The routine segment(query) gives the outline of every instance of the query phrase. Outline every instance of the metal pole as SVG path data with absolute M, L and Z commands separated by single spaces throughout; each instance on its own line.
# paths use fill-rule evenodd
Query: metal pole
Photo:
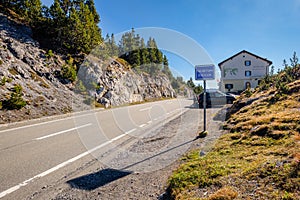
M 203 113 L 204 114 L 203 119 L 203 121 L 204 125 L 203 123 L 204 130 L 203 130 L 205 133 L 206 129 L 206 80 L 204 80 L 204 92 L 203 96 L 204 100 L 203 98 L 203 105 L 204 103 L 203 108 L 204 108 Z

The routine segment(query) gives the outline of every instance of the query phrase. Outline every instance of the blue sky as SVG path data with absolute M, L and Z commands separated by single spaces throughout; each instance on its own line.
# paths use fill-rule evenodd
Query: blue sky
M 124 32 L 132 28 L 157 27 L 172 29 L 186 35 L 194 40 L 206 50 L 215 65 L 236 53 L 244 49 L 268 59 L 272 61 L 276 69 L 282 67 L 282 60 L 290 58 L 295 50 L 300 56 L 300 0 L 200 0 L 147 0 L 143 1 L 137 0 L 95 0 L 96 8 L 101 17 L 101 21 L 99 25 L 102 30 L 103 38 L 107 34 Z M 186 79 L 194 75 L 194 71 L 192 66 L 178 55 L 167 54 L 172 69 L 182 75 Z M 50 0 L 43 0 L 42 2 L 49 5 Z M 169 41 L 175 43 L 178 41 Z

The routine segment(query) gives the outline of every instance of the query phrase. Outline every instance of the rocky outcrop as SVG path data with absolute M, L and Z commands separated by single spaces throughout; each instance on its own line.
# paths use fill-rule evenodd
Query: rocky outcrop
M 15 22 L 11 20 L 6 16 L 0 13 L 0 79 L 1 83 L 0 88 L 0 102 L 7 100 L 9 98 L 14 86 L 18 84 L 23 88 L 22 97 L 26 102 L 27 105 L 23 108 L 19 110 L 12 110 L 0 109 L 0 123 L 3 123 L 17 121 L 51 115 L 65 113 L 72 110 L 72 102 L 81 102 L 82 100 L 80 96 L 74 94 L 66 85 L 62 84 L 56 76 L 64 62 L 59 56 L 47 57 L 45 51 L 39 48 L 39 43 L 32 39 L 32 33 L 30 28 L 24 25 Z
M 145 73 L 138 74 L 118 62 L 118 59 L 105 62 L 90 55 L 81 67 L 78 73 L 78 77 L 88 89 L 90 95 L 95 97 L 96 101 L 106 106 L 117 106 L 125 104 L 145 101 L 154 99 L 167 98 L 175 98 L 175 92 L 170 83 L 169 79 L 163 73 L 152 78 L 149 74 Z M 95 84 L 98 86 L 96 90 L 92 89 Z
M 94 97 L 97 102 L 102 104 L 106 107 L 111 106 L 116 106 L 166 97 L 171 98 L 176 96 L 168 78 L 162 74 L 152 77 L 145 73 L 137 74 L 127 66 L 123 65 L 117 59 L 106 62 L 91 55 L 87 56 L 86 60 L 80 67 L 78 73 L 78 80 L 76 84 L 72 84 L 60 79 L 59 75 L 62 67 L 65 63 L 64 59 L 60 56 L 54 54 L 50 55 L 39 47 L 39 43 L 32 38 L 32 33 L 31 29 L 10 19 L 6 16 L 0 13 L 0 118 L 0 124 L 10 122 L 18 121 L 52 115 L 65 113 L 80 109 L 90 109 L 89 104 L 94 101 L 85 101 Z M 22 97 L 26 102 L 26 106 L 19 110 L 9 110 L 2 107 L 2 102 L 8 101 L 15 85 L 19 85 L 23 88 Z

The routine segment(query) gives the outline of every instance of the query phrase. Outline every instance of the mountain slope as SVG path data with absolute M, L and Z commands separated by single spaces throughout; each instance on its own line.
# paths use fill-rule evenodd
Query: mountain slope
M 66 66 L 70 66 L 70 59 L 73 60 L 69 56 L 57 55 L 51 51 L 45 51 L 39 47 L 39 43 L 32 38 L 32 32 L 29 27 L 13 20 L 7 16 L 0 13 L 0 123 L 12 122 L 58 114 L 62 114 L 77 110 L 82 110 L 91 109 L 98 105 L 108 107 L 160 99 L 166 97 L 175 97 L 176 95 L 167 76 L 161 73 L 154 77 L 146 73 L 137 74 L 127 64 L 124 60 L 118 58 L 111 60 L 105 61 L 93 56 L 91 60 L 92 55 L 87 56 L 84 63 L 75 67 L 77 71 L 69 71 Z M 67 78 L 70 77 L 74 79 L 73 83 Z M 61 74 L 67 74 L 66 78 Z

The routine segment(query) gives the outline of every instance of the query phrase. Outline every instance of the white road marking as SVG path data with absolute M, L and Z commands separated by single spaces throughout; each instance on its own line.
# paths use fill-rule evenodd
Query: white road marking
M 153 122 L 151 121 L 146 122 L 149 124 Z
M 146 126 L 146 124 L 142 124 L 138 126 L 141 127 L 141 128 L 145 126 Z
M 40 140 L 44 139 L 58 135 L 68 132 L 82 128 L 93 125 L 90 123 L 88 124 L 87 124 L 73 128 L 58 132 L 48 135 L 33 139 L 34 140 Z
M 42 125 L 51 123 L 67 120 L 69 120 L 75 117 L 73 116 L 69 116 L 71 117 L 61 118 L 63 119 L 58 119 L 50 121 L 47 121 L 39 123 L 28 125 L 17 127 L 14 128 L 1 130 L 0 133 L 13 131 L 21 129 L 33 127 Z M 89 115 L 91 115 L 91 113 L 87 113 L 89 114 L 84 114 L 76 116 L 77 117 L 81 117 Z M 92 114 L 94 114 L 93 112 Z
M 152 109 L 152 105 L 151 107 L 143 108 L 145 109 L 141 109 L 138 111 L 144 111 Z
M 133 129 L 129 131 L 125 132 L 125 134 L 129 134 L 137 130 L 135 127 L 134 129 Z
M 38 178 L 44 177 L 45 176 L 67 165 L 75 161 L 80 159 L 85 156 L 111 143 L 116 140 L 121 138 L 130 133 L 135 131 L 137 129 L 133 129 L 129 131 L 128 131 L 123 134 L 112 139 L 94 148 L 76 156 L 62 163 L 43 172 L 31 178 L 26 180 L 21 183 L 6 190 L 0 193 L 0 198 L 1 198 L 19 189 L 24 186 L 28 185 L 31 182 Z

